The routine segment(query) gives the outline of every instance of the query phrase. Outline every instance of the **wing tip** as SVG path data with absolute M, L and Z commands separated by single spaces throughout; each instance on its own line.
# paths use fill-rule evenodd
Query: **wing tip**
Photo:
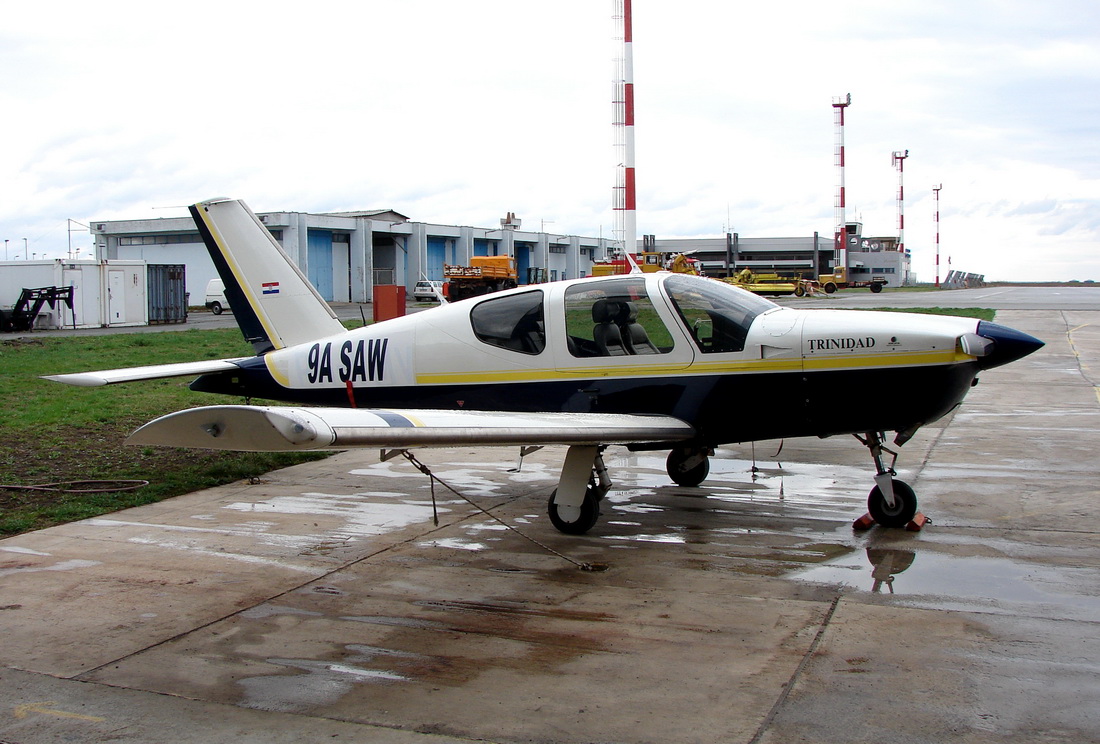
M 70 374 L 47 375 L 40 376 L 40 379 L 81 387 L 96 387 L 108 385 L 108 381 L 103 377 L 94 373 L 68 373 Z

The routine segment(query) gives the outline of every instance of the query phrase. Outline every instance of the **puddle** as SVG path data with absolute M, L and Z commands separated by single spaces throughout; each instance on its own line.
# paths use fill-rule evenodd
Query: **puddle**
M 265 603 L 245 610 L 239 613 L 240 617 L 252 619 L 263 619 L 283 615 L 293 615 L 311 617 L 321 617 L 323 613 L 280 605 Z
M 678 544 L 686 544 L 689 540 L 682 534 L 671 533 L 657 534 L 634 533 L 629 535 L 612 535 L 606 536 L 606 539 L 655 543 Z
M 657 457 L 637 456 L 619 464 L 613 472 L 613 478 L 624 491 L 677 489 L 682 495 L 698 495 L 732 502 L 765 499 L 778 500 L 797 505 L 819 505 L 842 501 L 846 505 L 863 500 L 873 484 L 869 467 L 857 467 L 832 464 L 816 464 L 800 462 L 764 462 L 733 458 L 711 457 L 711 469 L 708 477 L 701 487 L 692 489 L 671 486 L 663 459 Z
M 1094 620 L 1100 610 L 1100 597 L 1081 593 L 1077 588 L 1095 586 L 1096 570 L 1054 567 L 1003 558 L 954 556 L 928 550 L 917 552 L 907 550 L 868 548 L 789 575 L 794 580 L 839 585 L 867 593 L 892 594 L 895 602 L 903 606 L 990 612 L 1018 612 L 1023 608 L 1028 614 L 1065 619 Z
M 408 681 L 409 677 L 391 670 L 393 666 L 417 660 L 419 655 L 368 646 L 350 645 L 345 648 L 352 653 L 345 659 L 334 661 L 303 659 L 269 658 L 266 663 L 287 669 L 299 670 L 305 674 L 273 674 L 242 679 L 238 681 L 245 694 L 239 704 L 244 707 L 281 712 L 305 712 L 334 703 L 360 684 L 390 684 Z
M 408 501 L 403 494 L 374 492 L 367 494 L 332 494 L 313 492 L 298 495 L 276 496 L 262 501 L 229 503 L 223 508 L 248 513 L 337 517 L 341 523 L 339 527 L 328 530 L 328 537 L 338 534 L 348 537 L 377 536 L 432 519 L 433 508 L 430 502 Z M 442 514 L 448 513 L 449 509 L 441 503 L 437 510 Z
M 475 552 L 484 550 L 488 547 L 483 543 L 475 541 L 458 538 L 438 538 L 417 543 L 419 547 L 437 547 L 441 548 L 463 550 Z
M 14 546 L 0 546 L 0 551 L 20 554 L 42 556 L 49 556 L 53 554 L 26 548 Z
M 0 577 L 20 573 L 30 573 L 46 571 L 68 571 L 83 568 L 87 568 L 101 565 L 100 562 L 91 560 L 71 559 L 65 561 L 61 561 L 49 566 L 31 565 L 20 565 L 8 568 L 0 568 Z

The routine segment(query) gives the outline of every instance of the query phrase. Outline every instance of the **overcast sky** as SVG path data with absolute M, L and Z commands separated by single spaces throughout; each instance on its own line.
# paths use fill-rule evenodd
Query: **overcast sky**
M 509 210 L 524 220 L 524 228 L 590 236 L 611 236 L 614 165 L 611 99 L 614 57 L 612 0 L 433 0 L 184 4 L 46 1 L 4 4 L 0 38 L 0 232 L 11 258 L 22 257 L 24 237 L 32 254 L 62 257 L 68 249 L 68 219 L 82 221 L 183 216 L 185 205 L 213 196 L 241 197 L 255 210 L 331 211 L 390 207 L 417 221 L 493 227 Z M 848 217 L 862 220 L 868 235 L 897 234 L 895 150 L 910 150 L 905 165 L 905 238 L 921 281 L 934 278 L 933 185 L 941 184 L 941 266 L 1015 280 L 1100 279 L 1100 5 L 1093 0 L 944 0 L 741 2 L 634 0 L 638 232 L 666 237 L 717 237 L 729 229 L 749 238 L 833 232 L 833 98 L 852 93 L 846 119 Z M 82 227 L 72 235 L 74 247 L 91 247 Z

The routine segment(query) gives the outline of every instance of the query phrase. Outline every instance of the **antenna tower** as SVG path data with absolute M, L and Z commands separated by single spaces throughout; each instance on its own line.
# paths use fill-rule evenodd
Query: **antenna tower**
M 634 104 L 632 42 L 632 15 L 631 0 L 613 0 L 613 15 L 616 31 L 616 41 L 621 43 L 620 52 L 616 59 L 616 73 L 613 91 L 613 127 L 615 135 L 615 148 L 618 159 L 615 185 L 613 191 L 613 207 L 615 218 L 614 240 L 624 252 L 628 251 L 632 253 L 636 251 L 636 210 L 634 144 Z
M 845 270 L 847 266 L 845 227 L 845 156 L 844 133 L 844 111 L 851 103 L 851 97 L 850 93 L 843 97 L 835 97 L 831 100 L 834 111 L 834 164 L 837 169 L 837 188 L 834 203 L 835 228 L 834 237 L 834 265 Z

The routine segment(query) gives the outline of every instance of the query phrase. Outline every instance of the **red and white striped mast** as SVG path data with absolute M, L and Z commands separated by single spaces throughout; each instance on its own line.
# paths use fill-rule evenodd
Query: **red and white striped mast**
M 940 214 L 939 209 L 940 191 L 942 188 L 942 183 L 937 186 L 932 187 L 934 195 L 934 216 L 935 238 L 935 288 L 940 287 Z
M 846 251 L 847 247 L 845 221 L 845 157 L 844 134 L 844 109 L 851 104 L 851 97 L 850 93 L 843 97 L 833 97 L 832 104 L 834 111 L 834 164 L 837 170 L 837 188 L 834 203 L 835 230 L 834 235 L 834 271 L 838 268 L 845 272 L 845 280 L 848 265 Z
M 903 168 L 904 161 L 908 156 L 908 150 L 903 151 L 894 151 L 892 154 L 892 163 L 897 170 L 898 174 L 897 208 L 898 218 L 898 241 L 897 250 L 904 254 L 904 201 Z
M 613 0 L 616 25 L 617 40 L 621 40 L 621 52 L 616 61 L 616 79 L 614 83 L 613 103 L 615 144 L 619 159 L 613 196 L 613 207 L 616 219 L 615 240 L 620 243 L 624 253 L 634 253 L 636 249 L 636 215 L 634 133 L 634 101 L 632 47 L 632 17 L 631 0 Z

